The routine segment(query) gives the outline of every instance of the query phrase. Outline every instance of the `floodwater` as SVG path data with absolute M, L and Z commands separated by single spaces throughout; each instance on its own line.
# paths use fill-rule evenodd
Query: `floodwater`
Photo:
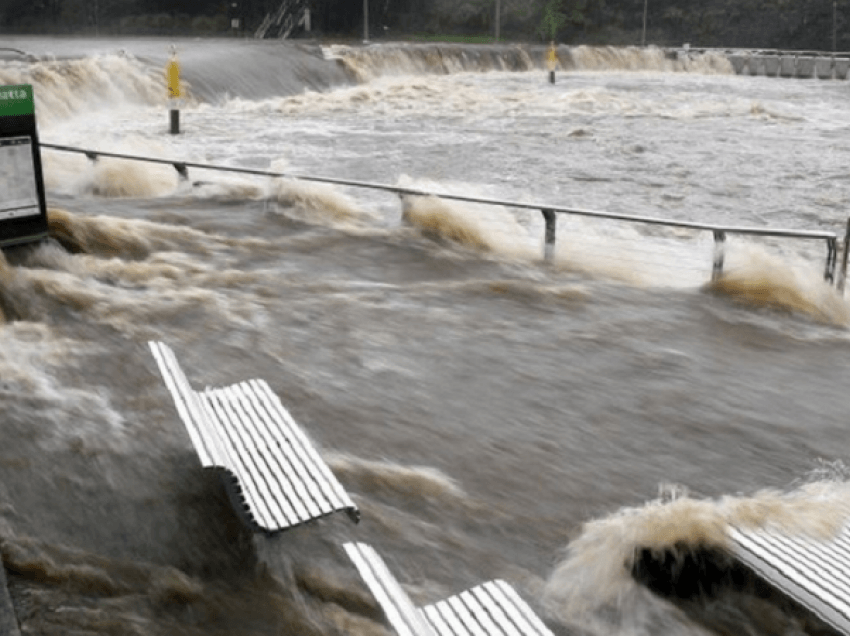
M 543 221 L 539 212 L 313 183 L 190 169 L 188 182 L 168 167 L 43 150 L 52 240 L 36 248 L 10 251 L 0 263 L 0 536 L 12 599 L 24 634 L 388 634 L 390 630 L 340 545 L 351 538 L 374 544 L 418 604 L 430 603 L 490 578 L 509 580 L 557 634 L 825 634 L 817 620 L 746 580 L 691 594 L 656 595 L 630 575 L 641 548 L 686 553 L 723 547 L 727 523 L 831 524 L 829 504 L 844 495 L 850 306 L 824 278 L 825 241 L 728 237 L 723 278 L 712 283 L 712 234 L 580 217 L 559 217 L 555 259 L 542 262 Z M 547 82 L 542 49 L 376 45 L 354 48 L 230 40 L 176 42 L 188 93 L 181 107 L 181 135 L 169 136 L 164 72 L 170 41 L 8 39 L 36 57 L 0 59 L 0 84 L 33 83 L 42 142 L 181 160 L 382 183 L 424 190 L 719 224 L 844 232 L 850 195 L 850 126 L 845 118 L 847 83 L 734 76 L 724 58 L 710 54 L 676 62 L 656 50 L 562 48 L 556 85 Z M 217 475 L 202 470 L 145 343 L 153 338 L 172 345 L 195 388 L 264 377 L 310 436 L 363 512 L 359 526 L 339 515 L 271 537 L 253 536 L 236 519 Z

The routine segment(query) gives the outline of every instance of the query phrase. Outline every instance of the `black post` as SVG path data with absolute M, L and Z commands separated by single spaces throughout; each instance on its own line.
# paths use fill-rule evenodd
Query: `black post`
M 544 260 L 550 262 L 554 259 L 554 255 L 556 236 L 556 214 L 553 210 L 543 209 L 541 211 L 543 215 L 545 223 Z
M 725 254 L 725 248 L 726 234 L 722 231 L 714 231 L 715 247 L 714 259 L 712 277 L 712 281 L 717 281 L 721 277 L 723 270 Z
M 842 293 L 844 292 L 848 262 L 848 251 L 850 251 L 850 218 L 848 218 L 844 241 L 841 269 L 839 273 L 839 278 L 836 286 Z
M 170 109 L 170 133 L 174 135 L 179 134 L 179 109 Z
M 835 281 L 835 269 L 837 258 L 837 240 L 835 237 L 827 238 L 827 248 L 828 248 L 824 278 L 827 282 L 834 283 Z

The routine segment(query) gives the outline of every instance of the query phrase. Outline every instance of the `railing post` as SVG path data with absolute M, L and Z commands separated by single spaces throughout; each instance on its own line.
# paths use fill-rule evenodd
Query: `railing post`
M 827 282 L 833 283 L 835 279 L 835 270 L 837 258 L 837 238 L 832 237 L 827 239 L 827 255 L 824 278 Z
M 850 250 L 850 218 L 848 218 L 844 240 L 842 259 L 841 267 L 838 280 L 836 284 L 837 289 L 843 293 L 844 292 L 848 262 L 848 253 Z
M 547 209 L 541 209 L 545 223 L 544 256 L 545 261 L 550 262 L 554 259 L 554 255 L 556 236 L 556 214 L 553 210 Z
M 715 248 L 714 253 L 714 258 L 712 276 L 712 281 L 718 281 L 723 271 L 725 255 L 725 249 L 726 233 L 723 231 L 714 231 Z

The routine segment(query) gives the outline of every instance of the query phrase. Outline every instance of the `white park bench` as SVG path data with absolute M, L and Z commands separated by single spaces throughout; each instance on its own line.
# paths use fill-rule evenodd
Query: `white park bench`
M 372 593 L 383 609 L 390 624 L 399 636 L 553 636 L 551 632 L 509 584 L 501 580 L 490 581 L 442 601 L 418 609 L 387 567 L 384 561 L 371 546 L 361 543 L 347 543 L 343 546 Z
M 228 491 L 239 512 L 252 528 L 271 534 L 338 511 L 346 511 L 354 523 L 359 520 L 359 511 L 309 440 L 264 380 L 251 380 L 225 387 L 193 391 L 172 350 L 162 342 L 150 342 L 150 347 L 203 467 L 226 470 Z
M 732 551 L 736 558 L 749 567 L 769 583 L 800 603 L 842 634 L 850 635 L 850 526 L 845 525 L 835 537 L 829 540 L 811 537 L 801 533 L 794 534 L 771 528 L 754 530 L 731 528 Z

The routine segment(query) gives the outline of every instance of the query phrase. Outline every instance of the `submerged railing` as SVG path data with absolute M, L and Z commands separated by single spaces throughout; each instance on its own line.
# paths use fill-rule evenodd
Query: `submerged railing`
M 41 147 L 59 151 L 83 154 L 91 160 L 96 161 L 101 157 L 144 162 L 172 166 L 183 179 L 188 179 L 189 168 L 289 179 L 354 187 L 390 192 L 400 196 L 434 197 L 449 200 L 538 211 L 542 213 L 545 225 L 544 248 L 543 256 L 546 261 L 554 260 L 556 237 L 557 215 L 561 214 L 614 220 L 630 223 L 712 232 L 715 246 L 712 273 L 712 280 L 718 280 L 723 270 L 727 235 L 744 235 L 826 241 L 826 260 L 823 278 L 843 292 L 848 262 L 848 246 L 850 242 L 850 219 L 843 242 L 841 267 L 836 279 L 838 247 L 838 236 L 832 232 L 765 228 L 741 226 L 726 226 L 645 216 L 606 212 L 583 209 L 454 194 L 431 192 L 407 187 L 345 179 L 285 173 L 281 172 L 157 158 L 102 151 L 45 143 L 40 143 Z

